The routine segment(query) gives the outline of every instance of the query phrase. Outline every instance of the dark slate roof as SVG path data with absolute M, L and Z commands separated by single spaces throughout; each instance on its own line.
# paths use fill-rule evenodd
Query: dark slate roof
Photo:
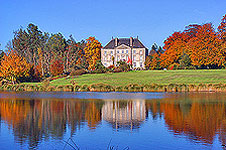
M 132 48 L 146 48 L 140 41 L 138 38 L 133 38 L 133 44 Z M 118 43 L 117 45 L 119 46 L 123 44 L 124 44 L 130 47 L 130 38 L 118 38 Z M 113 39 L 103 48 L 106 49 L 114 49 L 115 47 L 115 40 L 117 39 Z

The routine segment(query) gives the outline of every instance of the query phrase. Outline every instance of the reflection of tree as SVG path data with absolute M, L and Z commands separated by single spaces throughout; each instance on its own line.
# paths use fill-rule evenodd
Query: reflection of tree
M 223 101 L 225 97 L 217 97 L 221 101 L 211 101 L 211 99 L 217 99 L 212 95 L 208 97 L 193 95 L 191 97 L 186 96 L 181 99 L 180 97 L 172 97 L 156 100 L 106 100 L 107 101 L 99 100 L 63 100 L 53 99 L 49 100 L 45 99 L 41 100 L 8 100 L 0 99 L 0 117 L 2 122 L 6 122 L 13 132 L 16 141 L 22 143 L 20 144 L 28 143 L 30 148 L 35 148 L 41 141 L 52 137 L 56 139 L 63 139 L 67 129 L 71 130 L 71 135 L 73 134 L 82 127 L 87 124 L 90 129 L 95 129 L 102 120 L 104 120 L 110 124 L 114 129 L 131 129 L 131 130 L 139 128 L 149 114 L 155 120 L 163 117 L 168 129 L 176 135 L 184 135 L 193 141 L 200 141 L 208 144 L 212 144 L 215 137 L 218 133 L 219 141 L 226 146 L 226 105 Z
M 5 121 L 11 128 L 12 126 L 13 133 L 17 142 L 23 143 L 28 142 L 30 148 L 35 148 L 38 144 L 43 138 L 48 139 L 50 136 L 58 139 L 62 139 L 66 131 L 66 125 L 70 126 L 71 132 L 71 136 L 82 124 L 83 126 L 86 119 L 90 127 L 95 127 L 101 119 L 101 109 L 102 103 L 99 103 L 93 100 L 92 102 L 88 101 L 76 100 L 77 101 L 71 100 L 0 100 L 0 113 L 1 119 Z
M 88 123 L 88 126 L 92 128 L 93 129 L 95 129 L 98 123 L 100 122 L 101 118 L 101 111 L 100 109 L 98 110 L 94 102 L 90 102 L 90 104 L 89 102 L 85 112 L 85 117 Z
M 149 109 L 149 110 L 153 111 L 152 114 L 156 116 L 156 112 L 163 113 L 165 121 L 169 129 L 177 135 L 179 134 L 184 135 L 188 135 L 189 139 L 197 141 L 201 141 L 205 143 L 212 144 L 215 137 L 219 130 L 219 135 L 221 143 L 226 143 L 226 127 L 225 125 L 226 121 L 225 104 L 221 102 L 217 103 L 204 103 L 194 102 L 190 104 L 174 102 L 175 101 L 161 101 L 159 102 L 160 108 L 156 111 L 156 103 L 154 100 L 153 102 L 149 102 L 147 105 Z

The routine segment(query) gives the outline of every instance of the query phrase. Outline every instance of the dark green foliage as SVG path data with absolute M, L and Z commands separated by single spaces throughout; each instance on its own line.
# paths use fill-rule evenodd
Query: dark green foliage
M 182 69 L 187 69 L 191 68 L 191 60 L 188 54 L 185 53 L 184 52 L 179 60 L 179 68 Z
M 127 72 L 131 70 L 131 66 L 124 61 L 118 61 L 116 65 L 118 67 L 115 68 L 115 72 Z
M 101 62 L 101 60 L 97 60 L 99 61 L 96 61 L 95 65 L 95 69 L 91 72 L 94 73 L 104 73 L 108 71 L 108 67 L 107 69 Z

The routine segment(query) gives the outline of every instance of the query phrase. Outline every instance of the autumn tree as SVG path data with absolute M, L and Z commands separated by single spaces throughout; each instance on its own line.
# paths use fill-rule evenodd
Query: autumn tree
M 0 48 L 0 62 L 1 60 L 4 55 L 3 49 L 2 51 Z M 0 45 L 1 47 L 1 43 Z
M 65 53 L 66 58 L 65 62 L 66 64 L 65 68 L 66 66 L 66 70 L 67 72 L 70 68 L 74 68 L 77 64 L 78 65 L 85 68 L 85 62 L 84 49 L 85 45 L 84 41 L 78 42 L 77 43 L 71 35 L 70 35 L 68 40 L 66 41 L 67 43 L 67 45 Z
M 222 19 L 220 25 L 218 27 L 218 31 L 221 39 L 225 42 L 226 42 L 226 14 L 225 14 Z
M 220 50 L 220 40 L 211 23 L 207 23 L 199 26 L 197 32 L 194 37 L 189 40 L 188 45 L 188 53 L 191 59 L 192 64 L 199 67 L 220 68 L 218 67 L 224 66 L 225 61 L 225 57 L 224 50 L 223 52 L 221 48 Z
M 53 60 L 51 61 L 50 70 L 51 74 L 54 76 L 56 76 L 62 74 L 64 70 L 64 65 L 62 60 L 58 58 L 59 59 Z
M 95 65 L 96 61 L 100 59 L 100 54 L 102 46 L 100 42 L 99 41 L 94 38 L 96 37 L 90 37 L 85 41 L 87 41 L 86 46 L 84 49 L 84 51 L 87 63 L 88 63 L 88 68 L 89 70 L 93 70 Z
M 164 41 L 164 45 L 163 49 L 165 49 L 165 52 L 160 56 L 161 62 L 161 67 L 165 68 L 169 66 L 171 64 L 175 63 L 179 63 L 179 59 L 184 51 L 186 51 L 186 40 L 185 42 L 186 33 L 182 32 L 175 32 L 168 38 Z
M 4 54 L 4 55 L 1 61 L 0 70 L 0 77 L 9 81 L 13 83 L 14 84 L 19 81 L 23 78 L 25 78 L 29 76 L 29 72 L 31 67 L 29 63 L 27 63 L 26 59 L 23 57 L 18 55 L 15 51 L 11 50 L 10 50 L 8 54 Z

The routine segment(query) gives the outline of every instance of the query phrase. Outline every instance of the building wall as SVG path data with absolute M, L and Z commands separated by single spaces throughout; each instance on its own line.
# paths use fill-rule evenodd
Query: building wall
M 101 60 L 102 64 L 106 67 L 110 67 L 108 66 L 113 65 L 112 57 L 116 58 L 113 60 L 115 60 L 114 64 L 121 60 L 127 62 L 129 58 L 132 59 L 132 67 L 135 68 L 141 68 L 145 69 L 145 64 L 144 64 L 146 57 L 147 53 L 145 48 L 134 48 L 126 47 L 122 48 L 119 46 L 115 48 L 117 49 L 101 49 Z

